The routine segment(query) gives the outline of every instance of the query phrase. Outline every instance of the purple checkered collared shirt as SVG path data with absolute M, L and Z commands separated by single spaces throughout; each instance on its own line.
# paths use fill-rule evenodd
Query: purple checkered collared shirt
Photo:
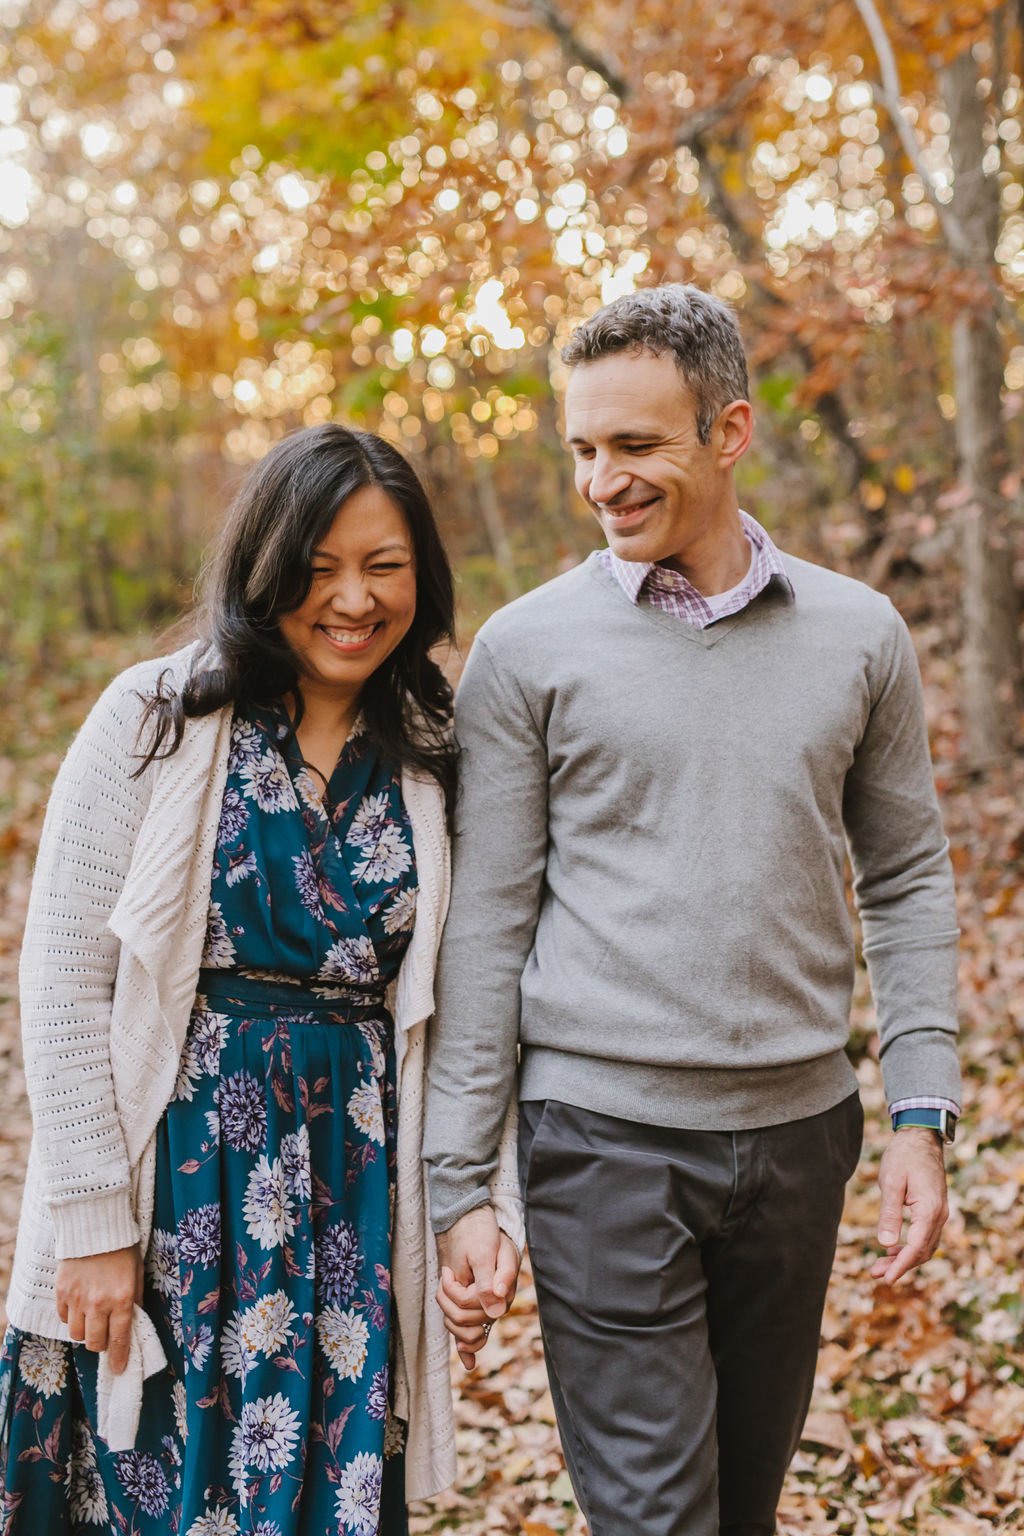
M 681 574 L 657 563 L 623 561 L 608 548 L 599 553 L 598 560 L 613 576 L 631 602 L 638 606 L 644 598 L 650 605 L 700 629 L 743 610 L 777 577 L 793 597 L 793 589 L 781 555 L 767 533 L 755 519 L 741 510 L 740 518 L 752 552 L 750 568 L 742 582 L 723 597 L 724 601 L 708 600 Z M 953 1101 L 935 1096 L 922 1095 L 902 1099 L 890 1105 L 890 1113 L 915 1108 L 945 1109 L 958 1116 L 961 1108 Z
M 638 605 L 643 597 L 652 605 L 700 629 L 744 609 L 777 577 L 781 580 L 792 595 L 792 587 L 781 555 L 767 533 L 755 519 L 741 511 L 740 516 L 745 534 L 751 546 L 751 565 L 743 581 L 727 595 L 725 604 L 707 600 L 685 576 L 660 564 L 623 561 L 609 549 L 601 551 L 597 558 L 615 578 L 631 602 Z

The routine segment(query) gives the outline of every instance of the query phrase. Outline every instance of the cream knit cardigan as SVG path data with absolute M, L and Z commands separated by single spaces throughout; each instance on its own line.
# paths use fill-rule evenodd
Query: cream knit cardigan
M 60 1340 L 69 1336 L 54 1307 L 56 1261 L 139 1244 L 145 1253 L 153 1221 L 155 1129 L 173 1093 L 200 967 L 231 726 L 231 707 L 187 722 L 180 749 L 132 780 L 142 703 L 162 673 L 178 688 L 188 673 L 193 646 L 170 657 L 142 663 L 116 678 L 95 705 L 60 769 L 48 808 L 33 880 L 20 972 L 25 1067 L 34 1127 L 7 1312 L 14 1326 Z M 396 1021 L 399 1105 L 393 1283 L 397 1319 L 396 1412 L 408 1421 L 406 1497 L 425 1497 L 448 1485 L 456 1475 L 448 1340 L 434 1295 L 438 1277 L 421 1160 L 427 1022 L 433 1010 L 434 969 L 449 893 L 449 858 L 442 793 L 434 780 L 405 772 L 401 787 L 412 825 L 419 889 L 413 938 L 388 999 Z M 115 1377 L 100 1356 L 100 1431 L 114 1450 L 132 1445 L 138 1424 L 144 1378 L 164 1366 L 163 1352 L 151 1320 L 136 1306 L 129 1368 Z M 500 1223 L 521 1249 L 523 1232 L 515 1164 L 513 1105 L 491 1194 Z

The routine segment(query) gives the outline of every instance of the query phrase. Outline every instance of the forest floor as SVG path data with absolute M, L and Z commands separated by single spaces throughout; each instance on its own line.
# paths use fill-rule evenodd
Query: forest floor
M 884 1103 L 872 1050 L 867 979 L 859 972 L 852 1042 L 868 1118 L 864 1157 L 848 1195 L 827 1311 L 814 1402 L 784 1493 L 779 1528 L 783 1536 L 883 1536 L 904 1531 L 926 1536 L 1024 1530 L 1024 1270 L 1024 762 L 1019 758 L 982 775 L 958 771 L 952 665 L 924 599 L 903 605 L 922 651 L 932 744 L 957 876 L 963 933 L 961 987 L 967 1105 L 955 1146 L 948 1153 L 952 1213 L 940 1252 L 922 1272 L 892 1291 L 869 1280 L 877 1215 L 873 1184 L 884 1139 Z M 460 1462 L 458 1487 L 413 1511 L 412 1532 L 518 1532 L 525 1536 L 580 1536 L 584 1530 L 562 1462 L 541 1351 L 534 1298 L 527 1269 L 512 1313 L 497 1326 L 478 1370 L 467 1378 L 455 1363 Z M 0 1287 L 6 1288 L 30 1129 L 21 1064 L 15 995 L 17 954 L 33 858 L 46 798 L 63 747 L 105 680 L 146 651 L 143 641 L 96 641 L 53 682 L 36 681 L 19 704 L 17 738 L 0 757 Z

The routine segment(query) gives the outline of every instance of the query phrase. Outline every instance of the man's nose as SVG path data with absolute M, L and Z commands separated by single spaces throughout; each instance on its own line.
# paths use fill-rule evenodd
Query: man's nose
M 628 488 L 631 478 L 627 467 L 613 455 L 604 455 L 598 454 L 592 462 L 590 480 L 587 488 L 590 500 L 597 503 L 608 503 Z

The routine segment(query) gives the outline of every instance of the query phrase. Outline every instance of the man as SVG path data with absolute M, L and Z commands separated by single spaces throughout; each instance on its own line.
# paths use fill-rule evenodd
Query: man
M 456 708 L 464 778 L 430 1068 L 426 1153 L 444 1277 L 441 1299 L 455 1334 L 478 1307 L 500 1316 L 514 1279 L 486 1199 L 506 1106 L 518 1078 L 521 1177 L 546 1356 L 567 1465 L 593 1536 L 767 1536 L 811 1395 L 821 1317 L 846 1184 L 859 1156 L 863 1116 L 845 1050 L 855 957 L 843 886 L 847 844 L 879 1021 L 883 1075 L 896 1131 L 881 1162 L 880 1258 L 870 1272 L 891 1284 L 934 1252 L 946 1214 L 942 1145 L 959 1113 L 955 1021 L 956 918 L 950 866 L 934 793 L 917 668 L 907 629 L 886 598 L 852 580 L 784 555 L 738 505 L 733 473 L 753 434 L 744 356 L 732 312 L 694 287 L 664 286 L 616 301 L 579 327 L 567 348 L 566 428 L 579 491 L 602 526 L 609 548 L 499 613 L 483 627 L 469 659 Z

